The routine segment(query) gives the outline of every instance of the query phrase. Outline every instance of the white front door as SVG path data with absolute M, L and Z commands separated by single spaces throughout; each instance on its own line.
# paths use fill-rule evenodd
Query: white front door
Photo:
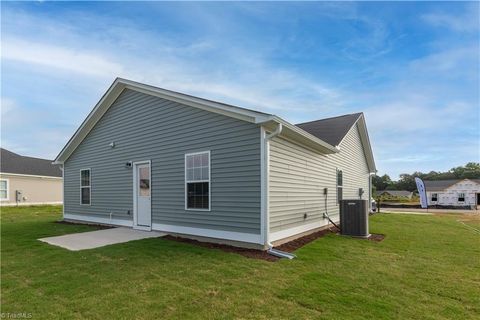
M 144 229 L 151 230 L 151 172 L 150 163 L 140 163 L 135 165 L 135 172 L 134 176 L 135 182 L 135 206 L 136 204 L 135 213 L 135 220 L 134 227 L 140 229 Z

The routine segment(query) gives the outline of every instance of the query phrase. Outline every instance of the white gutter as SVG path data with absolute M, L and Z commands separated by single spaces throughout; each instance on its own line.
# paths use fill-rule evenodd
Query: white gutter
M 339 149 L 335 146 L 333 146 L 320 139 L 313 135 L 300 128 L 295 125 L 292 124 L 277 116 L 273 116 L 272 120 L 274 121 L 282 124 L 290 130 L 304 137 L 308 140 L 312 141 L 321 146 L 332 153 L 338 153 Z
M 283 129 L 283 125 L 282 123 L 278 123 L 277 129 L 273 132 L 268 135 L 267 135 L 265 139 L 268 141 L 270 140 L 281 133 Z
M 267 199 L 266 202 L 265 225 L 264 227 L 265 241 L 268 247 L 267 252 L 272 255 L 282 258 L 294 259 L 296 256 L 293 254 L 274 249 L 272 244 L 269 239 L 269 208 L 268 210 L 269 204 L 268 196 L 269 190 L 268 192 L 269 169 L 269 164 L 270 146 L 269 141 L 273 138 L 281 134 L 283 129 L 283 123 L 279 122 L 275 131 L 271 132 L 270 134 L 265 137 L 266 147 L 266 159 L 267 173 L 265 178 L 267 182 L 267 190 L 266 195 Z

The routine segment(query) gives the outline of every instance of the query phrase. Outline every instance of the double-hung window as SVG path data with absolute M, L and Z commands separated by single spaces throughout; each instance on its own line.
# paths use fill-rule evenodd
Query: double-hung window
M 80 172 L 80 198 L 81 196 L 80 203 L 82 205 L 90 205 L 91 203 L 91 170 L 89 169 L 82 169 Z
M 6 179 L 0 179 L 0 200 L 8 200 L 8 180 Z
M 206 151 L 204 152 L 194 153 L 185 155 L 185 209 L 190 210 L 210 210 L 210 151 Z
M 337 168 L 337 197 L 338 205 L 343 198 L 343 174 L 342 170 L 338 170 Z
M 459 193 L 458 196 L 458 202 L 465 202 L 465 193 Z
M 431 201 L 433 202 L 437 202 L 438 200 L 438 194 L 436 193 L 432 193 L 431 197 Z

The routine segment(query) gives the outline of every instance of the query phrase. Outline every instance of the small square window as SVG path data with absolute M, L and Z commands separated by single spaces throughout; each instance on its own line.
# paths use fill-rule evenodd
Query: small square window
M 437 202 L 438 200 L 438 195 L 437 193 L 433 193 L 431 196 L 431 201 L 433 202 Z
M 463 193 L 459 193 L 458 196 L 458 202 L 465 202 L 465 194 Z

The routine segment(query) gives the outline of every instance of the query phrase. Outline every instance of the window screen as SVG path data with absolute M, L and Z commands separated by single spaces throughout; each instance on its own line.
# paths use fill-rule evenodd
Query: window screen
M 186 203 L 186 209 L 210 210 L 210 151 L 192 154 L 187 154 L 185 157 L 185 163 Z

